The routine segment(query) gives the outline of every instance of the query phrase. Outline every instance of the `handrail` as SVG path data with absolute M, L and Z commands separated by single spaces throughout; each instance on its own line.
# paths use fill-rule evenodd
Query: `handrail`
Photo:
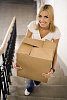
M 7 99 L 7 95 L 11 94 L 10 93 L 9 88 L 9 84 L 11 84 L 11 78 L 10 80 L 11 72 L 12 64 L 15 51 L 15 46 L 17 33 L 16 28 L 16 19 L 14 16 L 9 27 L 6 34 L 1 46 L 0 47 L 0 54 L 2 57 L 2 63 L 0 67 L 0 86 L 1 84 L 0 92 L 0 96 L 2 96 L 1 99 L 2 100 L 6 100 Z M 1 94 L 2 91 L 2 95 Z
M 9 43 L 7 43 L 10 37 L 10 34 L 12 31 L 13 26 L 16 18 L 14 17 L 16 16 L 14 16 L 8 29 L 4 39 L 1 46 L 0 47 L 0 55 L 4 53 L 7 47 L 7 44 Z

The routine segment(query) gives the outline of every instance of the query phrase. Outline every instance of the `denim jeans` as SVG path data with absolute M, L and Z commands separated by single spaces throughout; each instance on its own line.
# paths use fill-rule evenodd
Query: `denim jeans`
M 39 85 L 41 83 L 38 81 L 32 80 L 28 80 L 27 86 L 27 90 L 30 92 L 32 92 L 34 88 L 34 84 Z

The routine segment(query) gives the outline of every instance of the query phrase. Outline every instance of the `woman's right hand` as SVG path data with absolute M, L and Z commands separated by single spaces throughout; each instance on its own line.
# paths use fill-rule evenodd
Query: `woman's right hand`
M 18 70 L 21 70 L 22 69 L 16 62 L 13 67 L 14 68 Z

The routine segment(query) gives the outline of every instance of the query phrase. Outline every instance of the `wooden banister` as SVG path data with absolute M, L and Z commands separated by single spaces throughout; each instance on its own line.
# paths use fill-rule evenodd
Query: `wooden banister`
M 8 40 L 10 39 L 10 35 L 12 34 L 10 34 L 12 31 L 12 29 L 14 25 L 15 19 L 16 19 L 15 16 L 14 16 L 8 29 L 5 36 L 1 46 L 0 47 L 0 55 L 4 53 L 6 49 L 8 44 Z

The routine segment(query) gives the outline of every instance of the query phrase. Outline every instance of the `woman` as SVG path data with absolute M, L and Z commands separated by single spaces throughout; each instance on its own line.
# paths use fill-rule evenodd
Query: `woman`
M 52 41 L 56 43 L 56 50 L 53 62 L 52 67 L 49 72 L 48 74 L 42 73 L 43 78 L 44 77 L 48 77 L 55 71 L 54 68 L 56 61 L 57 55 L 57 51 L 58 43 L 60 38 L 60 34 L 61 35 L 59 30 L 54 24 L 54 14 L 53 7 L 50 5 L 45 5 L 41 7 L 39 12 L 36 18 L 36 21 L 32 21 L 28 26 L 28 28 L 27 32 L 26 37 L 31 38 L 32 36 L 32 39 L 37 39 L 45 41 L 45 39 L 50 40 L 48 41 Z M 35 85 L 39 85 L 40 83 L 40 82 L 32 80 L 29 80 L 27 86 L 25 90 L 25 95 L 30 95 L 33 91 Z

